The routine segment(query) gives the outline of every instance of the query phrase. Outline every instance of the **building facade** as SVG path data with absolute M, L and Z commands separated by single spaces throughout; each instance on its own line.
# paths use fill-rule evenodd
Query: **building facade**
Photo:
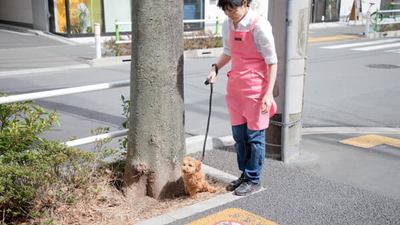
M 0 0 L 0 23 L 25 27 L 49 32 L 69 37 L 86 36 L 93 35 L 94 29 L 94 23 L 101 23 L 102 34 L 111 34 L 115 32 L 115 21 L 126 22 L 130 21 L 131 13 L 131 0 L 23 0 Z M 364 13 L 369 7 L 371 2 L 375 4 L 369 10 L 374 11 L 378 8 L 386 8 L 387 6 L 381 5 L 381 0 L 309 0 L 310 2 L 310 21 L 313 23 L 343 21 L 350 13 L 355 1 L 357 5 L 358 10 Z M 209 20 L 221 19 L 225 17 L 224 13 L 216 6 L 219 0 L 184 0 L 184 20 L 202 19 Z M 264 0 L 253 0 L 252 8 L 261 14 L 267 15 L 268 9 L 268 1 Z M 186 30 L 199 30 L 203 29 L 208 25 L 205 23 L 192 23 L 188 25 Z M 129 32 L 130 26 L 122 26 L 119 30 Z M 387 0 L 382 0 L 382 4 L 386 4 Z

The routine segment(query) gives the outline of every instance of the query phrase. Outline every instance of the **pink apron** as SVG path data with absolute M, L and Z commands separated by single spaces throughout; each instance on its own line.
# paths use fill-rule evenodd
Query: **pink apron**
M 230 33 L 231 57 L 232 70 L 227 73 L 228 79 L 226 100 L 227 102 L 231 125 L 234 126 L 246 123 L 249 130 L 262 130 L 268 128 L 269 124 L 269 119 L 276 111 L 276 104 L 274 100 L 269 113 L 265 114 L 261 114 L 262 99 L 267 91 L 268 85 L 268 66 L 265 62 L 264 59 L 256 49 L 252 32 L 256 23 L 258 22 L 258 17 L 253 23 L 249 31 L 242 32 L 231 30 Z

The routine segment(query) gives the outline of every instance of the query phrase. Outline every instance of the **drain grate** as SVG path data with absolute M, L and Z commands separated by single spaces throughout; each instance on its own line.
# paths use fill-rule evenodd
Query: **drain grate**
M 400 66 L 392 64 L 370 64 L 366 65 L 366 67 L 378 69 L 399 69 L 400 67 Z

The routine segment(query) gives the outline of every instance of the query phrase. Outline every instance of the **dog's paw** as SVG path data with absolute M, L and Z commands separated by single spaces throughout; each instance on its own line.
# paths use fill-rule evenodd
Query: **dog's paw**
M 193 195 L 191 195 L 190 198 L 195 199 L 197 198 L 197 194 Z
M 211 193 L 215 193 L 217 190 L 213 188 L 210 188 L 209 191 Z

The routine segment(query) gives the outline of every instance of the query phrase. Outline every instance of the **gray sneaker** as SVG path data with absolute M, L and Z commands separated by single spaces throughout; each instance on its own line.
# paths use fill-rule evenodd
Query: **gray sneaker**
M 238 179 L 231 182 L 230 182 L 226 188 L 227 191 L 233 191 L 242 184 L 245 179 L 244 180 L 244 176 L 242 173 L 241 177 L 238 178 Z
M 260 188 L 261 187 L 260 184 L 251 182 L 252 181 L 245 180 L 247 181 L 242 182 L 240 186 L 235 189 L 235 194 L 241 196 L 246 196 L 250 195 L 254 192 L 258 191 Z

